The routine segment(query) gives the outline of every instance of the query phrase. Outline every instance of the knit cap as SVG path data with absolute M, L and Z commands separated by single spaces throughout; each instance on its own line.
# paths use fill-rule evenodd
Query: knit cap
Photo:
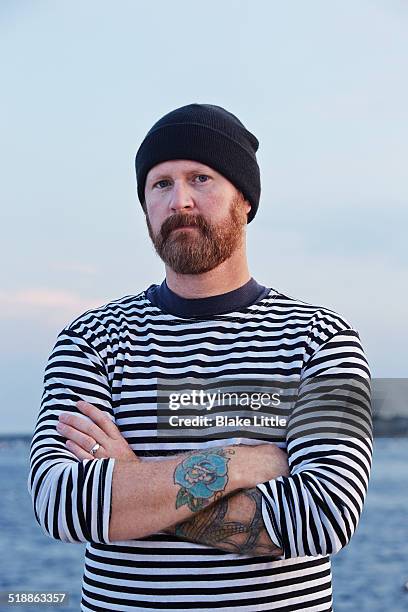
M 259 145 L 257 138 L 249 132 L 237 117 L 220 106 L 194 103 L 181 107 L 170 112 L 157 121 L 149 131 L 137 151 L 136 162 L 137 187 L 139 200 L 143 205 L 145 198 L 144 192 L 147 174 L 152 167 L 164 161 L 182 159 L 198 161 L 214 169 L 228 179 L 243 195 L 251 203 L 251 209 L 248 215 L 248 223 L 253 219 L 258 209 L 260 194 L 260 173 L 256 155 Z

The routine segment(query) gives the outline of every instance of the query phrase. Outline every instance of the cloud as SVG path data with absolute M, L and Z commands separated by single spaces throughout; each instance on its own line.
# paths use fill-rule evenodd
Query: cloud
M 33 319 L 43 319 L 45 323 L 58 324 L 63 320 L 67 320 L 91 308 L 99 306 L 106 302 L 106 299 L 100 298 L 84 298 L 77 293 L 72 291 L 47 289 L 41 288 L 28 288 L 12 291 L 0 291 L 0 319 L 4 320 Z

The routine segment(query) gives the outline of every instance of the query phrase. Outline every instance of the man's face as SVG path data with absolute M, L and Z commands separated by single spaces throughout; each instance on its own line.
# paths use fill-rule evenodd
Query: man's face
M 201 163 L 188 160 L 173 160 L 161 163 L 152 168 L 147 175 L 145 193 L 146 220 L 150 237 L 159 256 L 175 272 L 181 274 L 200 274 L 210 271 L 229 258 L 244 239 L 244 230 L 250 205 L 230 181 L 211 168 Z

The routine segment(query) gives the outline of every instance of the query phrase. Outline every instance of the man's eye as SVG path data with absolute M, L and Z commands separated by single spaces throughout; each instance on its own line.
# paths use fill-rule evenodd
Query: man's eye
M 154 186 L 159 186 L 159 188 L 161 188 L 166 187 L 169 182 L 167 179 L 162 179 L 164 180 L 160 180 L 155 183 Z
M 206 182 L 209 177 L 207 175 L 201 174 L 202 175 L 197 175 L 196 179 L 200 179 L 199 182 L 201 183 Z M 200 180 L 203 179 L 205 180 Z

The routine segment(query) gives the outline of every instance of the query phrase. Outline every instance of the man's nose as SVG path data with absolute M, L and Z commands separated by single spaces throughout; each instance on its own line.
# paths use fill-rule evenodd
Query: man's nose
M 170 200 L 169 204 L 172 211 L 177 212 L 184 209 L 189 209 L 193 207 L 194 203 L 190 189 L 188 184 L 187 184 L 182 181 L 175 181 L 171 190 Z

